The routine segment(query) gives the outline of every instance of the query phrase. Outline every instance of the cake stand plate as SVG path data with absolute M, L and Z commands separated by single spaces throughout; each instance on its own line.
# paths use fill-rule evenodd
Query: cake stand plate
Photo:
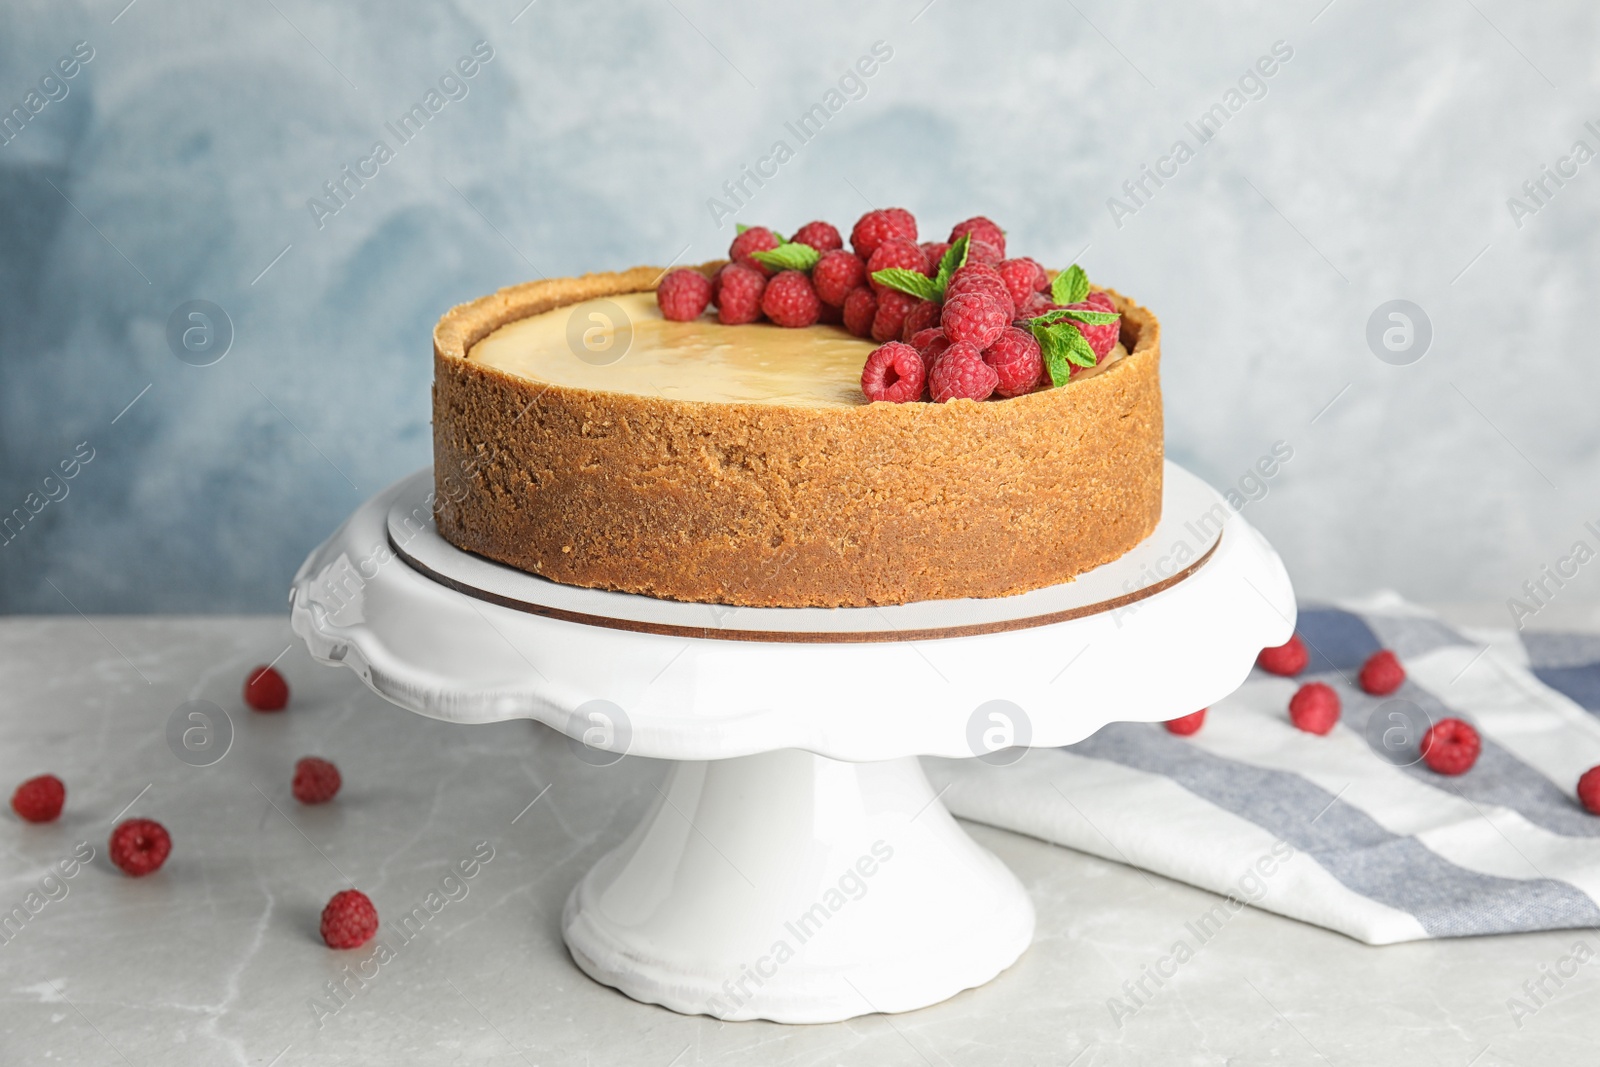
M 917 755 L 1014 761 L 1030 746 L 1069 745 L 1114 720 L 1165 720 L 1211 704 L 1242 682 L 1261 647 L 1283 643 L 1293 630 L 1294 596 L 1281 562 L 1268 544 L 1201 480 L 1168 462 L 1162 519 L 1153 535 L 1122 558 L 1064 585 L 1008 598 L 842 609 L 732 609 L 559 585 L 454 549 L 431 527 L 432 472 L 420 471 L 365 502 L 300 568 L 291 595 L 292 625 L 319 661 L 349 665 L 380 695 L 417 713 L 460 723 L 534 718 L 567 735 L 578 758 L 602 767 L 629 754 L 676 761 L 645 819 L 574 887 L 562 918 L 568 949 L 587 974 L 640 1000 L 717 1018 L 817 1022 L 923 1007 L 989 980 L 1017 959 L 1032 938 L 1033 908 L 1016 877 L 961 829 L 927 785 Z

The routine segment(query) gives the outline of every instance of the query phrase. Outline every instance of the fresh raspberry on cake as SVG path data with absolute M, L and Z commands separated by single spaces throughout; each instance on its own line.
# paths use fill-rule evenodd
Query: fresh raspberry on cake
M 1473 766 L 1481 751 L 1481 737 L 1474 727 L 1459 718 L 1450 717 L 1433 724 L 1423 735 L 1420 748 L 1424 762 L 1437 773 L 1453 776 L 1463 774 Z
M 920 245 L 933 271 L 936 272 L 950 246 L 950 242 L 925 242 Z
M 886 239 L 901 238 L 915 243 L 917 239 L 917 227 L 914 219 L 910 213 L 901 208 L 891 208 L 871 211 L 862 216 L 853 227 L 851 235 L 851 245 L 855 252 L 865 260 L 869 258 Z
M 921 352 L 936 340 L 944 339 L 943 330 L 936 325 L 916 332 L 907 343 Z
M 108 850 L 112 863 L 129 876 L 138 877 L 150 874 L 161 867 L 171 850 L 171 839 L 165 828 L 158 822 L 144 818 L 132 818 L 118 825 L 111 834 Z
M 1200 730 L 1204 723 L 1207 709 L 1202 710 L 1164 722 L 1165 727 L 1170 733 L 1181 736 L 1193 735 Z
M 942 309 L 940 322 L 947 336 L 954 342 L 969 342 L 981 350 L 992 344 L 1009 325 L 1013 312 L 991 293 L 976 291 L 965 291 L 945 301 Z
M 906 318 L 919 301 L 911 295 L 893 290 L 886 290 L 879 294 L 877 308 L 870 334 L 874 340 L 881 342 L 897 340 L 901 335 Z
M 951 342 L 940 329 L 937 335 L 923 347 L 919 348 L 927 375 L 931 376 L 932 371 L 939 359 L 950 346 Z
M 996 269 L 1012 297 L 1014 305 L 1019 309 L 1024 308 L 1032 297 L 1041 295 L 1048 290 L 1050 283 L 1044 268 L 1031 258 L 1024 257 L 1004 261 L 998 264 Z
M 1038 384 L 1044 369 L 1040 346 L 1030 332 L 1007 326 L 993 343 L 983 351 L 983 361 L 995 369 L 998 379 L 995 392 L 1006 398 L 1018 396 L 1032 391 Z
M 1576 790 L 1578 798 L 1583 807 L 1592 814 L 1600 815 L 1600 765 L 1592 767 L 1581 775 L 1578 781 Z
M 969 248 L 973 241 L 982 241 L 994 247 L 1003 257 L 1006 246 L 1005 234 L 997 224 L 984 216 L 976 216 L 955 224 L 948 239 L 952 244 L 962 236 L 970 234 Z
M 878 308 L 878 298 L 869 286 L 862 285 L 851 291 L 847 296 L 843 305 L 843 319 L 847 331 L 856 336 L 865 338 L 871 337 L 873 324 Z
M 730 264 L 722 273 L 722 279 L 718 294 L 718 321 L 725 326 L 752 323 L 760 319 L 762 297 L 767 283 L 765 275 L 760 270 L 738 264 Z
M 1097 325 L 1076 321 L 1072 322 L 1092 348 L 1098 364 L 1117 345 L 1119 338 L 1119 319 L 1108 323 Z M 1065 306 L 1069 310 L 1104 312 L 1114 312 L 1114 308 L 1109 309 L 1089 298 L 1080 302 Z
M 851 252 L 840 250 L 824 252 L 813 268 L 811 274 L 814 289 L 823 303 L 842 307 L 851 290 L 865 285 L 867 278 L 865 265 L 860 257 Z
M 902 339 L 916 346 L 913 337 L 931 328 L 938 328 L 942 309 L 942 305 L 938 301 L 924 300 L 915 305 L 907 316 L 902 329 Z
M 1390 695 L 1400 688 L 1406 678 L 1406 672 L 1392 651 L 1385 649 L 1373 654 L 1364 664 L 1359 675 L 1359 686 L 1368 694 L 1379 696 Z
M 1297 675 L 1305 668 L 1309 660 L 1309 655 L 1306 645 L 1296 632 L 1284 645 L 1262 649 L 1257 658 L 1257 664 L 1262 670 L 1275 675 L 1290 677 Z
M 982 264 L 970 264 L 954 271 L 943 298 L 947 301 L 955 296 L 970 292 L 980 292 L 987 293 L 1003 304 L 1007 311 L 1008 321 L 1015 316 L 1015 307 L 1006 283 L 994 267 Z
M 998 376 L 993 368 L 984 362 L 977 346 L 969 342 L 954 342 L 947 348 L 934 365 L 929 377 L 930 395 L 934 402 L 943 403 L 957 399 L 984 400 L 993 393 L 998 383 Z
M 866 270 L 870 284 L 881 294 L 888 287 L 872 279 L 875 273 L 882 270 L 897 268 L 908 270 L 924 275 L 929 274 L 926 255 L 918 245 L 913 242 L 898 238 L 890 238 L 881 243 L 868 260 Z
M 342 779 L 336 765 L 325 759 L 309 756 L 297 760 L 292 781 L 292 793 L 299 802 L 306 804 L 320 804 L 332 799 L 341 787 Z
M 780 326 L 790 328 L 800 328 L 812 325 L 818 321 L 821 304 L 806 273 L 796 270 L 780 272 L 767 283 L 762 298 L 761 309 L 771 321 Z
M 819 315 L 818 320 L 819 324 L 838 325 L 843 325 L 843 312 L 841 307 L 829 304 L 825 302 L 819 302 Z
M 889 342 L 874 350 L 869 356 L 862 373 L 861 384 L 862 390 L 869 400 L 902 403 L 918 400 L 922 394 L 925 381 L 925 372 L 922 357 L 913 347 L 900 342 Z
M 1330 686 L 1320 682 L 1311 682 L 1301 687 L 1290 700 L 1289 707 L 1291 721 L 1298 729 L 1320 735 L 1327 735 L 1339 720 L 1341 707 L 1338 695 Z
M 1060 306 L 1053 303 L 1047 294 L 1033 293 L 1022 304 L 1017 306 L 1015 313 L 1017 322 L 1027 324 L 1032 320 L 1052 310 L 1057 310 Z
M 11 799 L 11 806 L 18 816 L 26 821 L 36 823 L 52 822 L 59 817 L 64 805 L 66 790 L 63 782 L 55 775 L 45 774 L 26 780 L 17 787 Z
M 774 233 L 768 227 L 750 227 L 736 235 L 729 248 L 729 260 L 759 272 L 766 276 L 776 272 L 775 268 L 766 267 L 753 258 L 753 253 L 771 250 L 778 247 L 780 243 Z
M 276 712 L 286 707 L 289 699 L 289 688 L 280 673 L 270 666 L 264 665 L 255 668 L 248 674 L 243 690 L 243 699 L 248 706 L 257 712 Z
M 843 243 L 840 233 L 832 224 L 820 220 L 808 223 L 800 228 L 791 238 L 791 242 L 808 245 L 820 253 L 842 249 Z
M 674 321 L 690 321 L 699 317 L 710 303 L 712 290 L 712 281 L 698 271 L 691 269 L 679 269 L 668 273 L 657 287 L 657 302 L 664 318 Z
M 725 263 L 715 271 L 711 277 L 711 287 L 709 301 L 709 305 L 714 308 L 719 306 L 719 293 L 723 274 L 732 264 Z
M 1003 252 L 995 246 L 988 242 L 976 239 L 969 240 L 966 264 L 974 265 L 998 266 L 1004 259 Z
M 353 888 L 341 891 L 330 898 L 321 915 L 320 933 L 327 946 L 337 949 L 357 948 L 372 938 L 378 929 L 379 922 L 376 910 L 370 899 L 363 893 Z

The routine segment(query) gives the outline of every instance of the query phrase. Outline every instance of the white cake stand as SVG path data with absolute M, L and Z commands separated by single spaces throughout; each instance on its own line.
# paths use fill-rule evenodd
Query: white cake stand
M 293 627 L 319 661 L 349 665 L 380 695 L 414 712 L 458 723 L 534 718 L 568 735 L 578 756 L 601 766 L 628 754 L 677 761 L 644 821 L 573 888 L 562 921 L 567 946 L 583 971 L 637 999 L 687 1013 L 811 1023 L 925 1007 L 994 978 L 1027 948 L 1034 928 L 1033 907 L 1016 877 L 963 831 L 929 788 L 918 754 L 1012 762 L 1032 746 L 1069 745 L 1114 720 L 1164 720 L 1205 707 L 1238 687 L 1260 648 L 1288 640 L 1296 608 L 1288 578 L 1272 548 L 1201 480 L 1168 463 L 1163 518 L 1154 535 L 1121 559 L 1067 584 L 1005 599 L 930 602 L 878 609 L 731 609 L 558 585 L 454 549 L 431 527 L 432 472 L 418 471 L 365 503 L 302 565 L 291 594 Z

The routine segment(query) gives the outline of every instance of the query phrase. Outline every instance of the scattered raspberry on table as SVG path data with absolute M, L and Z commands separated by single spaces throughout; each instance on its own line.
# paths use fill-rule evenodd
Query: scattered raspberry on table
M 332 799 L 338 792 L 343 781 L 337 767 L 331 761 L 310 755 L 297 761 L 292 782 L 292 792 L 296 799 L 305 804 L 320 804 Z
M 1258 654 L 1257 664 L 1265 671 L 1272 674 L 1289 677 L 1299 674 L 1306 666 L 1309 660 L 1309 652 L 1297 632 L 1283 645 L 1264 649 Z
M 1330 686 L 1320 682 L 1311 682 L 1301 687 L 1290 700 L 1289 709 L 1291 721 L 1298 729 L 1320 735 L 1327 735 L 1339 721 L 1341 707 L 1338 695 Z
M 321 915 L 320 932 L 326 944 L 335 949 L 357 948 L 371 939 L 378 929 L 379 921 L 375 907 L 365 894 L 354 888 L 337 892 L 328 902 Z
M 1360 671 L 1359 680 L 1360 687 L 1370 695 L 1385 696 L 1391 694 L 1400 688 L 1406 678 L 1406 673 L 1394 653 L 1388 650 L 1381 650 L 1370 657 L 1365 663 Z
M 1193 735 L 1200 730 L 1204 723 L 1207 709 L 1202 709 L 1196 712 L 1167 721 L 1163 724 L 1170 733 L 1181 736 Z
M 1581 776 L 1577 784 L 1577 795 L 1584 808 L 1592 814 L 1600 815 L 1600 765 L 1592 767 Z
M 111 861 L 125 873 L 133 877 L 142 877 L 155 871 L 163 865 L 171 850 L 171 840 L 167 831 L 159 822 L 144 818 L 132 818 L 118 825 L 111 834 L 108 851 Z
M 44 774 L 30 779 L 20 784 L 15 790 L 11 800 L 11 806 L 18 816 L 27 821 L 35 823 L 51 822 L 58 818 L 63 808 L 66 794 L 64 783 L 54 775 Z
M 1446 775 L 1461 775 L 1472 768 L 1481 751 L 1481 738 L 1475 728 L 1461 719 L 1452 717 L 1443 719 L 1431 726 L 1421 740 L 1421 751 L 1424 762 L 1435 772 Z
M 243 697 L 246 705 L 259 712 L 276 712 L 286 707 L 289 699 L 289 689 L 282 675 L 269 665 L 255 667 L 248 675 L 243 690 Z

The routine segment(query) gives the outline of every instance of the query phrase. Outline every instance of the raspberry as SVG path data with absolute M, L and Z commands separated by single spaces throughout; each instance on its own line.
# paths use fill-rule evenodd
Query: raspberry
M 843 306 L 844 325 L 851 334 L 862 338 L 870 337 L 878 306 L 877 297 L 869 287 L 862 285 L 851 291 L 847 296 Z
M 1436 773 L 1453 776 L 1465 773 L 1474 765 L 1481 751 L 1481 738 L 1475 728 L 1461 719 L 1452 717 L 1443 719 L 1431 726 L 1423 735 L 1420 747 L 1423 760 Z
M 866 269 L 863 260 L 853 253 L 841 250 L 833 250 L 823 254 L 812 270 L 812 282 L 818 296 L 824 303 L 842 307 L 851 290 L 866 284 Z
M 1340 703 L 1337 693 L 1328 685 L 1318 682 L 1311 682 L 1301 687 L 1290 700 L 1289 711 L 1291 720 L 1298 729 L 1320 735 L 1327 735 L 1338 721 L 1340 716 Z
M 1074 321 L 1072 323 L 1089 343 L 1096 357 L 1097 362 L 1105 357 L 1116 345 L 1119 339 L 1119 319 L 1109 323 L 1097 325 Z M 1066 306 L 1069 310 L 1092 311 L 1114 311 L 1114 307 L 1110 309 L 1090 298 L 1080 302 Z
M 1600 765 L 1592 767 L 1581 776 L 1577 785 L 1577 795 L 1584 808 L 1593 814 L 1600 815 Z
M 1204 723 L 1207 709 L 1202 709 L 1199 711 L 1167 721 L 1163 724 L 1170 733 L 1181 736 L 1188 736 L 1198 732 Z
M 130 876 L 139 877 L 152 873 L 161 867 L 171 850 L 171 840 L 167 831 L 160 823 L 144 818 L 133 818 L 125 821 L 115 828 L 109 840 L 109 857 L 116 866 Z
M 821 305 L 808 276 L 803 271 L 791 270 L 779 273 L 767 283 L 761 300 L 761 309 L 771 321 L 780 326 L 790 328 L 801 328 L 814 324 L 819 317 Z
M 1044 368 L 1040 346 L 1031 333 L 1008 326 L 982 354 L 983 361 L 994 368 L 999 380 L 995 391 L 1001 396 L 1009 398 L 1030 392 L 1037 386 Z
M 338 792 L 342 783 L 342 778 L 336 766 L 330 761 L 316 757 L 307 756 L 297 761 L 292 782 L 292 792 L 296 799 L 305 804 L 320 804 L 332 799 Z
M 897 238 L 889 238 L 879 245 L 867 262 L 866 269 L 869 282 L 880 294 L 887 287 L 871 278 L 878 271 L 893 268 L 900 268 L 927 275 L 927 257 L 919 246 L 912 242 Z
M 843 325 L 843 315 L 842 308 L 823 302 L 819 302 L 819 312 L 818 323 L 832 325 Z
M 722 279 L 718 294 L 718 321 L 725 326 L 756 322 L 761 316 L 761 302 L 766 282 L 765 276 L 761 271 L 737 264 L 732 264 L 722 271 Z
M 980 350 L 992 344 L 1009 324 L 1012 316 L 1011 310 L 1003 306 L 995 296 L 989 293 L 968 291 L 959 294 L 944 303 L 940 322 L 947 336 L 954 342 L 970 342 Z
M 917 238 L 917 227 L 914 219 L 908 211 L 898 208 L 870 211 L 862 216 L 853 227 L 850 240 L 853 249 L 864 260 L 869 258 L 884 240 L 895 237 L 915 242 Z
M 820 220 L 811 222 L 800 228 L 791 238 L 791 242 L 805 244 L 822 253 L 842 249 L 843 243 L 840 233 L 832 224 Z
M 915 305 L 907 315 L 902 328 L 902 339 L 921 349 L 911 340 L 915 335 L 926 331 L 931 328 L 938 328 L 942 306 L 938 301 L 924 300 Z
M 1307 666 L 1309 654 L 1303 641 L 1296 632 L 1284 645 L 1263 649 L 1258 655 L 1257 664 L 1262 670 L 1275 675 L 1290 677 L 1297 675 Z
M 970 264 L 956 271 L 951 278 L 944 295 L 946 301 L 958 295 L 975 291 L 988 293 L 1007 308 L 1008 320 L 1015 315 L 1015 308 L 1007 285 L 997 270 L 991 266 L 979 264 Z
M 950 242 L 924 242 L 920 246 L 926 257 L 932 271 L 936 273 L 943 258 L 950 246 Z
M 248 674 L 243 691 L 243 699 L 248 706 L 259 712 L 276 712 L 286 707 L 289 697 L 289 689 L 283 677 L 271 666 L 258 666 Z
M 993 244 L 975 238 L 969 241 L 966 261 L 967 265 L 975 265 L 998 266 L 1004 259 L 1003 252 Z
M 916 332 L 907 343 L 920 352 L 924 351 L 931 344 L 936 340 L 945 339 L 941 328 L 934 326 Z
M 710 307 L 719 307 L 719 295 L 723 275 L 730 265 L 725 263 L 715 271 L 711 277 L 711 288 L 709 300 Z
M 1003 260 L 1006 246 L 1005 234 L 996 223 L 983 216 L 977 216 L 956 224 L 950 232 L 949 242 L 954 243 L 962 236 L 970 233 L 969 250 L 972 243 L 980 241 L 987 243 L 997 250 Z
M 939 404 L 956 399 L 984 400 L 992 394 L 998 383 L 998 376 L 993 368 L 983 362 L 980 350 L 971 342 L 956 342 L 951 344 L 937 360 L 929 376 L 929 388 L 932 399 Z
M 997 271 L 1006 285 L 1016 307 L 1021 310 L 1032 297 L 1045 293 L 1049 287 L 1049 280 L 1042 266 L 1030 258 L 1006 260 L 997 265 Z
M 881 342 L 896 340 L 900 337 L 906 317 L 919 302 L 917 298 L 907 294 L 892 290 L 887 290 L 879 294 L 877 308 L 870 333 L 874 340 Z
M 676 321 L 690 321 L 700 316 L 711 301 L 712 282 L 698 271 L 686 268 L 672 271 L 663 278 L 657 289 L 658 305 L 665 319 Z
M 373 937 L 378 927 L 378 915 L 370 899 L 363 893 L 354 889 L 347 889 L 334 894 L 321 913 L 320 930 L 322 938 L 329 947 L 337 949 L 350 949 L 359 947 Z
M 778 247 L 779 242 L 775 234 L 767 227 L 752 227 L 736 235 L 729 248 L 729 259 L 746 267 L 759 271 L 765 276 L 776 273 L 775 269 L 764 266 L 752 258 L 752 254 L 759 251 L 768 251 Z
M 11 806 L 18 816 L 29 822 L 38 823 L 50 822 L 58 818 L 64 805 L 65 795 L 65 784 L 54 775 L 46 774 L 29 779 L 17 787 L 11 800 Z
M 869 356 L 862 373 L 861 388 L 869 400 L 901 403 L 918 400 L 923 392 L 925 373 L 922 358 L 913 347 L 899 342 L 889 342 L 874 350 Z
M 919 349 L 927 375 L 931 377 L 932 371 L 939 359 L 950 347 L 952 342 L 941 332 L 924 347 Z
M 1385 696 L 1393 693 L 1400 688 L 1406 678 L 1406 673 L 1393 652 L 1388 650 L 1381 650 L 1370 657 L 1363 666 L 1359 675 L 1359 683 L 1362 690 L 1369 694 L 1377 696 Z
M 1058 309 L 1060 306 L 1053 303 L 1047 294 L 1033 293 L 1022 304 L 1017 306 L 1015 313 L 1017 323 L 1030 324 L 1032 319 L 1043 315 L 1049 311 Z

